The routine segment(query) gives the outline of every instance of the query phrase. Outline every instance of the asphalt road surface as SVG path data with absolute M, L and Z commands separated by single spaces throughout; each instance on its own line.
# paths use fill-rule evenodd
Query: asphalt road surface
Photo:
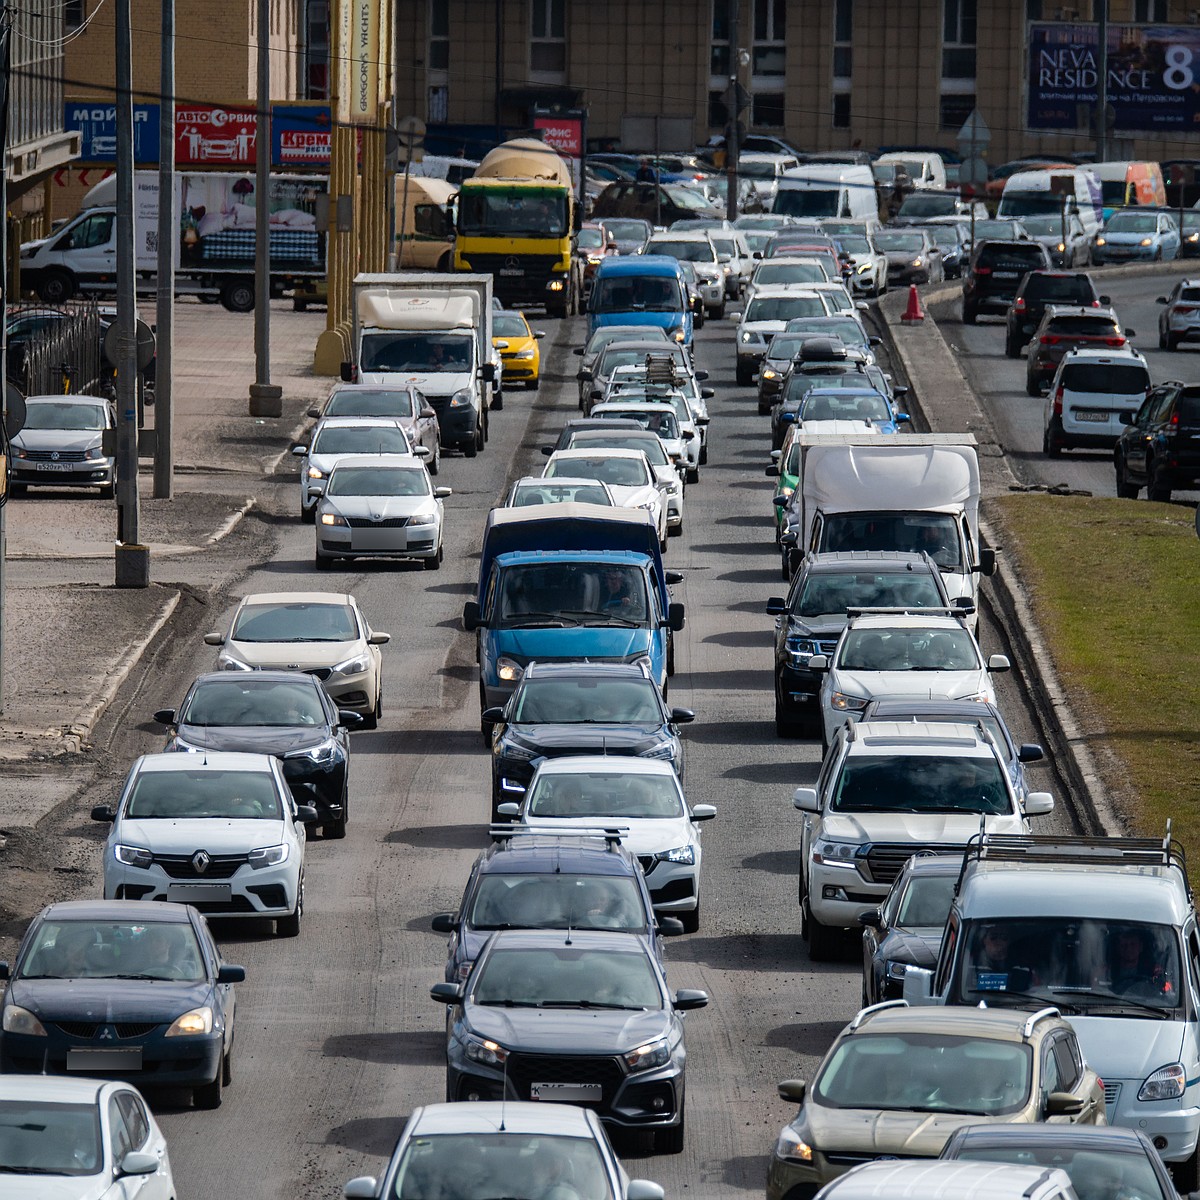
M 513 476 L 541 471 L 540 449 L 577 410 L 572 347 L 583 340 L 584 322 L 535 321 L 549 331 L 541 392 L 515 392 L 493 421 L 490 447 L 474 461 L 447 456 L 437 483 L 449 485 L 445 567 L 436 575 L 414 567 L 373 564 L 317 576 L 312 564 L 313 528 L 299 524 L 292 480 L 267 488 L 267 512 L 215 558 L 209 576 L 230 600 L 252 591 L 345 589 L 355 593 L 374 626 L 393 635 L 384 652 L 384 717 L 379 730 L 353 735 L 349 837 L 308 847 L 305 925 L 298 940 L 274 940 L 268 928 L 227 922 L 214 926 L 228 961 L 245 964 L 248 980 L 240 986 L 232 1084 L 218 1112 L 193 1112 L 181 1096 L 152 1097 L 169 1140 L 179 1193 L 188 1200 L 335 1197 L 348 1177 L 379 1171 L 412 1107 L 444 1096 L 444 1021 L 427 988 L 442 977 L 444 939 L 428 931 L 431 913 L 455 907 L 470 862 L 487 841 L 489 757 L 480 744 L 472 641 L 458 628 L 462 602 L 473 592 L 484 517 Z M 673 1196 L 723 1197 L 762 1193 L 769 1147 L 795 1109 L 775 1095 L 779 1078 L 810 1075 L 832 1038 L 858 1007 L 860 980 L 857 945 L 848 939 L 843 963 L 811 965 L 798 932 L 796 896 L 798 821 L 790 793 L 815 779 L 820 747 L 814 741 L 780 741 L 774 736 L 768 596 L 783 591 L 771 536 L 768 420 L 757 416 L 753 389 L 734 386 L 733 320 L 708 324 L 698 338 L 698 363 L 712 374 L 710 461 L 686 496 L 685 534 L 671 540 L 666 564 L 685 573 L 674 595 L 688 607 L 670 700 L 695 709 L 698 721 L 686 729 L 688 799 L 717 806 L 717 819 L 705 826 L 702 929 L 669 943 L 669 984 L 708 990 L 710 1006 L 688 1016 L 687 1138 L 681 1156 L 652 1156 L 638 1141 L 617 1141 L 631 1175 L 655 1179 Z M 200 635 L 228 618 L 195 602 L 183 635 L 120 700 L 107 770 L 58 817 L 63 838 L 78 848 L 77 894 L 98 894 L 100 830 L 79 819 L 92 803 L 110 801 L 133 755 L 161 748 L 162 732 L 147 721 L 154 709 L 177 704 L 191 678 L 214 662 Z M 1040 740 L 1022 704 L 1020 681 L 1004 678 L 1003 699 L 1018 740 Z M 1035 768 L 1034 786 L 1064 795 L 1052 766 Z M 980 634 L 988 651 L 1004 650 L 1004 636 L 985 616 Z M 1040 828 L 1070 830 L 1069 804 Z M 969 332 L 973 347 L 999 341 L 996 330 Z

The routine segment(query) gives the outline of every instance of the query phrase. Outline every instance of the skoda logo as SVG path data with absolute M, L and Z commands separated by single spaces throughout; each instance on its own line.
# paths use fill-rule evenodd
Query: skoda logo
M 60 457 L 60 452 L 56 450 L 52 451 L 50 457 L 52 461 L 58 461 Z
M 520 259 L 516 256 L 508 256 L 505 260 L 504 267 L 511 269 L 516 268 L 520 266 Z
M 192 857 L 191 862 L 195 870 L 199 874 L 204 874 L 210 865 L 211 859 L 209 854 L 203 850 L 198 850 Z

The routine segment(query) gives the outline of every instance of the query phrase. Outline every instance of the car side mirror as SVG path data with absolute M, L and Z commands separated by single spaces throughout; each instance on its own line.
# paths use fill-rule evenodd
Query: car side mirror
M 676 570 L 666 570 L 664 573 L 665 582 L 669 585 L 677 584 L 682 582 L 684 578 L 683 572 Z
M 829 659 L 827 655 L 822 654 L 818 654 L 810 657 L 808 661 L 808 668 L 815 673 L 823 673 L 829 670 Z
M 436 410 L 432 406 L 426 405 L 420 409 L 419 416 L 422 418 L 436 418 L 437 416 Z
M 1126 327 L 1124 333 L 1127 339 L 1130 339 L 1137 336 L 1137 332 L 1134 328 Z
M 892 388 L 892 393 L 894 397 L 899 398 L 909 395 L 910 388 L 905 385 L 894 385 Z
M 979 573 L 985 576 L 990 576 L 994 574 L 996 567 L 996 552 L 994 548 L 989 547 L 981 549 L 979 557 Z
M 674 632 L 680 632 L 684 629 L 685 621 L 685 607 L 682 603 L 676 602 L 671 602 L 668 606 L 667 626 Z
M 779 466 L 774 464 L 764 469 L 764 473 L 765 477 L 772 478 L 778 478 L 780 474 Z
M 506 801 L 497 806 L 497 814 L 504 817 L 513 818 L 518 817 L 520 809 L 520 804 L 514 801 Z
M 225 644 L 225 636 L 217 632 L 212 632 L 205 635 L 203 640 L 206 645 L 213 646 L 221 646 Z
M 786 614 L 787 610 L 786 600 L 781 597 L 769 597 L 766 606 L 766 614 L 774 616 Z
M 987 660 L 987 668 L 989 672 L 998 673 L 1006 672 L 1011 669 L 1011 663 L 1007 656 L 1000 654 L 991 654 Z
M 584 354 L 584 347 L 575 347 L 572 352 L 575 356 L 582 357 Z
M 585 381 L 591 381 L 594 377 L 592 367 L 581 367 L 577 377 Z
M 431 921 L 431 930 L 438 933 L 451 934 L 456 932 L 459 926 L 454 913 L 449 912 L 435 914 Z
M 153 720 L 157 723 L 169 726 L 175 724 L 176 711 L 173 709 L 162 709 L 154 711 Z
M 665 1192 L 661 1185 L 648 1180 L 638 1179 L 631 1179 L 627 1187 L 625 1193 L 626 1200 L 664 1200 Z
M 319 814 L 317 808 L 312 805 L 297 805 L 295 819 L 304 825 L 316 824 L 319 819 Z
M 906 412 L 896 412 L 894 415 L 895 422 L 898 424 L 907 423 L 911 423 L 912 418 L 910 414 Z
M 689 429 L 681 431 L 681 438 L 687 441 L 694 440 L 696 433 Z
M 119 1176 L 144 1176 L 156 1173 L 159 1167 L 159 1159 L 157 1154 L 137 1151 L 128 1151 L 119 1163 L 118 1172 Z
M 308 452 L 308 448 L 306 445 L 299 443 L 295 443 L 291 448 L 290 452 L 293 457 L 304 457 Z
M 494 363 L 489 362 L 483 364 L 479 371 L 479 378 L 483 381 L 489 383 L 493 382 L 496 378 L 496 369 Z M 508 348 L 506 342 L 502 348 Z
M 385 632 L 371 632 L 366 640 L 369 645 L 379 646 L 389 644 L 391 635 Z
M 715 390 L 712 388 L 700 388 L 700 397 L 705 400 L 715 398 Z
M 350 1180 L 344 1185 L 343 1196 L 348 1200 L 376 1200 L 378 1188 L 378 1180 L 372 1176 L 361 1176 Z
M 880 336 L 872 335 L 868 337 L 868 343 L 871 347 L 875 347 L 881 345 L 883 340 Z
M 231 985 L 245 982 L 246 974 L 244 966 L 231 964 L 222 964 L 217 972 L 216 983 L 223 985 Z
M 694 722 L 695 718 L 695 713 L 692 709 L 677 707 L 673 707 L 670 711 L 670 720 L 672 724 L 685 724 Z
M 417 446 L 413 448 L 412 452 L 415 457 L 422 461 L 430 459 L 432 456 L 431 452 L 426 446 Z
M 99 822 L 110 823 L 114 822 L 116 814 L 113 807 L 106 805 L 97 805 L 92 808 L 90 814 L 91 820 Z
M 337 713 L 338 719 L 338 723 L 348 729 L 354 729 L 358 727 L 362 724 L 364 719 L 362 715 L 351 710 L 342 709 L 338 709 Z
M 696 804 L 691 811 L 691 819 L 695 822 L 713 820 L 717 814 L 715 806 L 708 804 Z
M 693 373 L 695 378 L 698 382 L 702 382 L 706 380 L 710 377 L 710 373 L 705 370 L 698 370 Z
M 793 794 L 793 806 L 799 811 L 814 813 L 819 813 L 820 807 L 816 789 L 809 787 L 796 788 Z
M 882 921 L 881 910 L 878 908 L 873 908 L 859 913 L 857 917 L 859 924 L 866 928 L 882 929 Z
M 685 933 L 685 928 L 682 921 L 675 917 L 663 915 L 664 916 L 656 916 L 656 928 L 661 936 L 679 936 Z
M 442 499 L 448 498 L 449 496 L 453 495 L 453 488 L 446 486 L 440 486 L 435 488 L 433 493 L 435 498 Z
M 314 406 L 309 408 L 306 415 L 310 418 L 319 419 L 321 415 L 321 410 L 317 407 Z
M 794 547 L 798 545 L 799 538 L 796 530 L 788 530 L 780 535 L 780 543 L 785 546 Z
M 340 377 L 343 382 L 354 382 L 354 369 L 352 364 L 348 362 L 342 362 L 340 365 Z
M 774 496 L 772 501 L 773 506 L 779 509 L 786 508 L 791 498 L 782 492 Z M 766 473 L 769 475 L 772 469 L 768 468 Z M 777 469 L 774 475 L 778 475 Z
M 464 604 L 461 624 L 465 632 L 472 632 L 478 629 L 482 623 L 480 619 L 480 609 L 478 603 L 474 601 L 469 601 Z
M 1027 816 L 1040 816 L 1049 815 L 1054 811 L 1055 803 L 1052 794 L 1045 792 L 1032 792 L 1027 795 L 1024 806 L 1024 811 Z
M 430 997 L 436 1002 L 444 1004 L 455 1004 L 462 1000 L 463 990 L 461 985 L 449 982 L 440 982 L 433 985 L 430 990 Z
M 504 708 L 500 706 L 494 706 L 483 710 L 481 714 L 481 720 L 493 724 L 504 722 Z
M 1084 1108 L 1084 1099 L 1069 1092 L 1052 1092 L 1047 1099 L 1045 1112 L 1047 1117 L 1074 1115 L 1079 1114 Z
M 1168 303 L 1167 297 L 1163 296 L 1158 296 L 1155 301 L 1157 304 L 1164 305 Z M 1100 302 L 1103 304 L 1107 304 L 1111 302 L 1105 297 L 1100 297 Z
M 679 989 L 673 996 L 672 1007 L 677 1011 L 687 1011 L 699 1009 L 707 1006 L 709 999 L 708 994 L 704 991 L 692 989 Z
M 1118 413 L 1118 421 L 1120 424 L 1128 426 L 1134 424 L 1135 414 L 1123 411 Z
M 540 330 L 534 330 L 534 338 L 538 340 L 544 339 L 546 336 L 546 331 Z
M 1018 762 L 1023 764 L 1036 762 L 1044 760 L 1045 754 L 1043 747 L 1039 744 L 1035 743 L 1025 743 L 1020 746 L 1018 751 L 1017 758 Z
M 0 980 L 7 980 L 10 976 L 10 970 L 9 963 L 5 960 L 0 960 Z
M 803 1103 L 807 1089 L 806 1081 L 797 1079 L 788 1079 L 780 1082 L 777 1087 L 779 1098 L 799 1104 Z
M 903 999 L 911 1006 L 927 1006 L 933 1003 L 933 971 L 926 969 L 909 965 L 905 972 L 903 988 Z
M 547 457 L 550 457 L 555 451 L 555 446 L 542 446 L 540 449 L 542 454 Z

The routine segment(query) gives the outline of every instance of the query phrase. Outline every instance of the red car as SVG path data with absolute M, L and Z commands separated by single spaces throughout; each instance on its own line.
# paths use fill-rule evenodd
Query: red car
M 585 297 L 590 294 L 595 272 L 604 258 L 619 253 L 615 237 L 596 222 L 586 222 L 581 226 L 576 237 L 575 252 L 583 264 L 583 292 Z

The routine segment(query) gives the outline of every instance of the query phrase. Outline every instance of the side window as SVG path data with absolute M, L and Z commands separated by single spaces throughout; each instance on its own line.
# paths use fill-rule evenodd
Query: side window
M 122 1111 L 115 1095 L 109 1099 L 108 1116 L 111 1132 L 111 1139 L 113 1159 L 118 1165 L 134 1147 L 133 1142 Z
M 149 1136 L 149 1124 L 141 1101 L 131 1092 L 123 1092 L 117 1093 L 117 1101 L 124 1118 L 133 1149 L 138 1150 L 144 1148 Z
M 1042 1051 L 1042 1068 L 1041 1091 L 1043 1098 L 1048 1097 L 1051 1093 L 1063 1090 L 1061 1078 L 1053 1041 L 1048 1041 Z
M 1189 933 L 1187 941 L 1187 952 L 1189 963 L 1192 989 L 1195 997 L 1200 998 L 1200 939 L 1197 934 L 1197 930 L 1194 926 Z
M 953 962 L 960 931 L 960 921 L 957 913 L 952 909 L 947 925 L 933 986 L 934 994 L 941 995 L 945 993 L 949 984 L 951 967 Z
M 819 799 L 824 796 L 830 783 L 836 767 L 840 762 L 840 753 L 827 754 L 819 773 L 816 787 Z
M 1149 395 L 1139 409 L 1134 422 L 1141 427 L 1149 424 L 1152 411 L 1161 399 L 1162 394 L 1161 390 L 1156 390 Z
M 975 555 L 971 533 L 969 524 L 966 518 L 962 518 L 962 532 L 963 542 L 970 565 L 975 565 Z
M 1078 1049 L 1073 1050 L 1071 1037 L 1063 1036 L 1056 1039 L 1053 1046 L 1053 1053 L 1056 1061 L 1061 1089 L 1066 1090 L 1073 1090 L 1079 1082 L 1081 1071 L 1078 1061 Z
M 1176 397 L 1176 390 L 1169 388 L 1164 388 L 1159 393 L 1152 410 L 1149 419 L 1150 425 L 1159 424 L 1166 420 Z

